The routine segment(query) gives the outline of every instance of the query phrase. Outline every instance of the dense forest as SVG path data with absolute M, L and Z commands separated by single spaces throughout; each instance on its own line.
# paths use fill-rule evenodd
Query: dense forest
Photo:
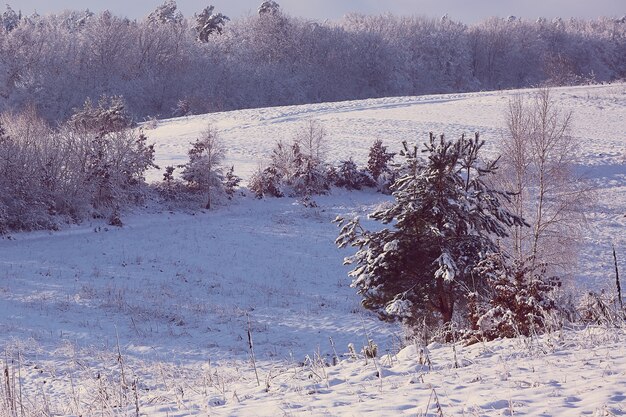
M 34 108 L 48 122 L 64 121 L 89 98 L 95 102 L 102 96 L 124 96 L 128 110 L 136 120 L 244 108 L 390 96 L 516 88 L 543 84 L 558 85 L 608 81 L 626 78 L 626 19 L 604 18 L 593 20 L 546 20 L 528 21 L 517 18 L 491 18 L 474 25 L 467 25 L 448 18 L 348 15 L 338 21 L 318 22 L 286 15 L 274 1 L 265 1 L 255 15 L 231 20 L 210 6 L 191 17 L 184 17 L 171 0 L 137 21 L 115 16 L 109 12 L 65 11 L 57 14 L 24 16 L 8 6 L 1 16 L 0 41 L 0 111 Z

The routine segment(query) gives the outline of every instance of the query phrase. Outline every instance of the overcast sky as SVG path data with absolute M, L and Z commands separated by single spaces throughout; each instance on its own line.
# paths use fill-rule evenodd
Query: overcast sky
M 479 21 L 490 16 L 506 17 L 512 15 L 528 19 L 562 17 L 577 17 L 594 18 L 600 16 L 620 17 L 626 15 L 626 1 L 622 0 L 277 0 L 287 14 L 318 20 L 336 19 L 350 12 L 357 12 L 369 14 L 389 12 L 400 15 L 424 15 L 434 17 L 439 17 L 447 13 L 451 18 L 468 23 Z M 26 0 L 9 0 L 8 2 L 16 11 L 20 9 L 25 15 L 37 11 L 40 15 L 67 9 L 89 9 L 95 13 L 107 9 L 118 15 L 134 18 L 144 17 L 164 0 Z M 209 4 L 213 4 L 217 10 L 233 18 L 255 13 L 262 0 L 178 0 L 177 4 L 184 15 L 188 17 L 201 10 Z

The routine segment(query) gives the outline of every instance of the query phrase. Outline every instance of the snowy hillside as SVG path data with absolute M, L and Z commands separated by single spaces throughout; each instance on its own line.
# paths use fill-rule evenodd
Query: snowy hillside
M 626 415 L 626 332 L 622 329 L 585 328 L 521 340 L 500 341 L 464 347 L 459 344 L 403 347 L 402 329 L 382 322 L 361 308 L 341 260 L 349 253 L 335 249 L 337 227 L 330 222 L 338 215 L 365 214 L 389 198 L 371 191 L 334 191 L 331 195 L 315 198 L 318 208 L 307 208 L 290 198 L 257 200 L 245 196 L 211 211 L 192 213 L 156 212 L 127 214 L 120 229 L 95 220 L 60 231 L 16 234 L 0 240 L 0 346 L 3 351 L 0 396 L 0 416 L 40 415 L 253 416 L 369 416 Z M 429 131 L 453 136 L 479 131 L 490 152 L 503 133 L 505 107 L 513 91 L 383 99 L 250 110 L 178 118 L 144 126 L 150 141 L 156 142 L 156 161 L 161 167 L 185 163 L 189 145 L 210 121 L 218 130 L 228 149 L 227 161 L 245 181 L 260 164 L 264 164 L 276 140 L 291 140 L 306 119 L 320 120 L 328 134 L 328 160 L 337 161 L 352 157 L 362 165 L 373 140 L 380 139 L 395 152 L 404 140 L 423 143 Z M 590 216 L 582 259 L 574 283 L 582 288 L 613 290 L 614 275 L 610 247 L 614 243 L 622 266 L 626 255 L 626 84 L 555 89 L 554 98 L 574 115 L 573 134 L 584 140 L 579 169 L 597 186 L 598 202 Z M 370 340 L 378 345 L 379 358 L 367 360 L 359 351 Z M 250 359 L 249 334 L 252 338 L 255 362 Z M 10 407 L 21 402 L 28 414 Z M 150 179 L 159 180 L 163 173 L 153 170 Z
M 371 100 L 246 110 L 173 119 L 160 123 L 156 129 L 146 131 L 150 139 L 156 143 L 156 161 L 161 167 L 185 163 L 189 145 L 209 123 L 218 128 L 228 150 L 226 163 L 234 165 L 236 172 L 246 180 L 257 167 L 266 165 L 273 146 L 278 139 L 289 142 L 308 119 L 320 120 L 327 132 L 329 140 L 327 154 L 328 162 L 337 162 L 352 157 L 358 164 L 365 164 L 368 150 L 374 140 L 381 139 L 390 151 L 399 151 L 402 141 L 423 144 L 428 139 L 428 132 L 443 133 L 452 138 L 478 131 L 486 142 L 486 151 L 495 157 L 494 146 L 505 132 L 505 113 L 508 101 L 514 95 L 528 93 L 533 90 L 514 90 L 510 91 L 377 99 Z M 552 95 L 565 112 L 571 111 L 573 115 L 572 135 L 583 142 L 578 169 L 597 187 L 599 201 L 595 211 L 589 214 L 591 229 L 579 275 L 582 284 L 595 288 L 604 284 L 606 271 L 611 271 L 610 243 L 625 247 L 626 200 L 626 86 L 622 84 L 555 88 Z M 162 173 L 155 170 L 148 173 L 149 180 L 157 181 L 162 179 Z

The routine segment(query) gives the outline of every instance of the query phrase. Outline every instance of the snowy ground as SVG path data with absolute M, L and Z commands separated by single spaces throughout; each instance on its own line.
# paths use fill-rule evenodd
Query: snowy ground
M 13 415 L 6 399 L 21 397 L 27 411 L 41 410 L 41 415 L 138 415 L 161 416 L 207 415 L 218 416 L 324 416 L 438 415 L 437 403 L 445 416 L 531 415 L 535 416 L 626 415 L 626 334 L 623 329 L 586 329 L 525 340 L 503 341 L 466 347 L 453 345 L 409 346 L 400 352 L 402 333 L 396 326 L 382 323 L 361 309 L 341 261 L 346 254 L 332 245 L 338 229 L 330 222 L 337 214 L 366 213 L 385 199 L 374 192 L 338 192 L 316 199 L 319 208 L 308 209 L 289 199 L 254 200 L 247 197 L 208 213 L 137 213 L 124 217 L 124 228 L 110 228 L 94 221 L 58 232 L 18 234 L 0 240 L 0 346 L 4 352 L 0 360 L 10 379 L 0 375 L 0 416 Z M 161 166 L 184 163 L 189 144 L 210 121 L 218 129 L 228 148 L 228 161 L 245 180 L 266 159 L 276 139 L 291 140 L 306 119 L 320 119 L 328 133 L 328 160 L 354 159 L 362 164 L 373 141 L 380 138 L 394 151 L 403 140 L 423 142 L 430 130 L 450 136 L 479 131 L 492 150 L 502 133 L 506 103 L 513 91 L 373 100 L 238 111 L 162 121 L 146 135 L 156 143 L 157 161 Z M 583 287 L 612 289 L 612 259 L 608 250 L 613 242 L 624 265 L 626 241 L 626 84 L 555 89 L 555 98 L 574 114 L 574 134 L 585 140 L 579 166 L 598 187 L 599 202 L 593 213 L 576 282 Z M 369 338 L 378 344 L 381 357 L 374 361 L 348 355 L 348 343 L 353 343 L 358 353 Z M 252 336 L 258 369 L 256 374 L 249 357 L 248 328 Z M 332 363 L 335 352 L 341 357 L 337 366 L 323 366 Z M 162 173 L 154 171 L 150 178 L 158 180 Z

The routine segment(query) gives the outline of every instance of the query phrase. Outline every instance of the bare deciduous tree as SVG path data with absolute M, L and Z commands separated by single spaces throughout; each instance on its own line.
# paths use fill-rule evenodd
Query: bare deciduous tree
M 317 161 L 324 161 L 327 148 L 326 139 L 327 135 L 326 131 L 321 122 L 312 119 L 307 121 L 298 133 L 296 139 L 302 153 L 304 155 Z
M 564 272 L 571 266 L 582 229 L 585 223 L 585 212 L 593 200 L 593 193 L 589 185 L 575 170 L 576 157 L 580 144 L 577 138 L 570 134 L 572 115 L 558 107 L 549 89 L 539 89 L 529 101 L 520 95 L 514 97 L 509 103 L 507 118 L 508 133 L 502 142 L 500 152 L 502 156 L 502 174 L 500 180 L 506 188 L 513 193 L 510 210 L 516 215 L 523 217 L 531 227 L 516 226 L 510 238 L 510 250 L 517 261 L 529 261 L 532 269 L 542 263 L 549 263 L 553 272 Z
M 192 148 L 188 151 L 189 159 L 188 163 L 184 166 L 184 170 L 181 175 L 183 179 L 207 194 L 207 200 L 206 209 L 211 209 L 212 193 L 214 189 L 222 187 L 222 163 L 224 159 L 226 150 L 221 141 L 216 130 L 210 124 L 198 139 L 192 144 Z

